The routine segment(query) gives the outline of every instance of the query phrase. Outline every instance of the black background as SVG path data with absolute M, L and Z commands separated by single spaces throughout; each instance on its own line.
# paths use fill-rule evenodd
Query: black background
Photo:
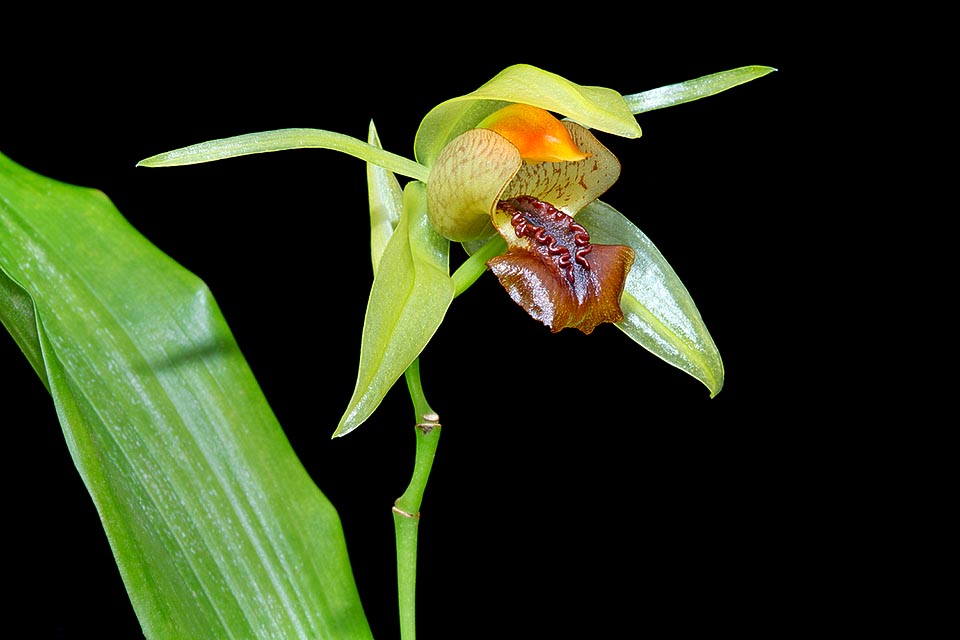
M 656 243 L 689 288 L 725 360 L 727 385 L 714 400 L 700 383 L 657 359 L 608 324 L 587 337 L 569 330 L 553 335 L 514 305 L 489 275 L 458 299 L 421 359 L 425 389 L 445 428 L 422 510 L 417 620 L 421 637 L 608 637 L 656 629 L 772 633 L 807 628 L 835 607 L 847 570 L 822 559 L 846 544 L 841 529 L 850 508 L 842 495 L 825 500 L 825 479 L 839 474 L 828 438 L 818 427 L 824 390 L 817 380 L 798 381 L 809 359 L 796 316 L 804 295 L 797 272 L 799 187 L 792 169 L 799 126 L 787 107 L 798 76 L 783 22 L 758 16 L 736 30 L 718 16 L 683 16 L 666 23 L 636 15 L 557 15 L 548 28 L 515 15 L 510 22 L 453 18 L 428 26 L 414 13 L 317 19 L 264 13 L 206 24 L 147 15 L 117 32 L 86 27 L 54 32 L 29 24 L 33 36 L 12 47 L 0 111 L 0 152 L 50 178 L 103 190 L 142 234 L 208 283 L 275 413 L 306 468 L 341 514 L 358 586 L 376 638 L 397 638 L 392 502 L 406 487 L 413 458 L 412 410 L 400 385 L 366 424 L 343 439 L 329 439 L 352 392 L 370 270 L 364 166 L 358 159 L 328 151 L 290 151 L 172 169 L 134 168 L 141 158 L 192 143 L 250 132 L 292 127 L 320 127 L 363 138 L 372 118 L 387 149 L 411 157 L 416 126 L 432 105 L 475 89 L 511 63 L 532 63 L 581 84 L 606 86 L 629 94 L 753 63 L 778 67 L 778 72 L 706 100 L 638 116 L 644 135 L 635 141 L 600 135 L 623 163 L 621 179 L 603 199 L 627 215 Z M 49 398 L 11 339 L 0 339 L 6 432 L 15 464 L 4 470 L 8 491 L 9 580 L 14 587 L 8 618 L 36 629 L 35 637 L 136 638 L 140 632 L 95 511 L 70 459 Z

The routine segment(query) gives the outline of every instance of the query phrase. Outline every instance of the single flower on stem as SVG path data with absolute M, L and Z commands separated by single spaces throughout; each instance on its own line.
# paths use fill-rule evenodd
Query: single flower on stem
M 441 234 L 456 240 L 473 240 L 492 224 L 506 243 L 507 253 L 491 258 L 486 263 L 513 300 L 555 332 L 572 326 L 588 334 L 600 323 L 622 321 L 620 299 L 635 252 L 625 245 L 592 245 L 587 229 L 573 219 L 577 212 L 607 190 L 619 177 L 620 163 L 585 127 L 571 121 L 561 122 L 543 108 L 514 103 L 491 114 L 474 128 L 458 136 L 445 147 L 431 169 L 427 190 L 428 216 Z
M 474 92 L 447 100 L 430 111 L 419 125 L 412 160 L 382 149 L 372 126 L 369 141 L 321 129 L 284 129 L 215 140 L 160 154 L 140 162 L 144 166 L 174 166 L 287 149 L 320 148 L 340 151 L 366 161 L 375 171 L 368 171 L 375 274 L 365 317 L 356 389 L 333 435 L 344 436 L 368 419 L 389 390 L 421 354 L 445 316 L 450 303 L 484 273 L 491 270 L 514 300 L 554 332 L 570 326 L 590 334 L 600 323 L 613 323 L 642 347 L 701 381 L 714 396 L 722 389 L 724 372 L 719 352 L 685 286 L 651 241 L 625 216 L 598 199 L 619 177 L 619 162 L 596 138 L 593 131 L 635 139 L 642 134 L 635 115 L 711 96 L 774 71 L 770 66 L 742 67 L 635 94 L 623 95 L 609 88 L 580 85 L 536 67 L 521 64 L 508 67 Z M 452 275 L 449 271 L 451 241 L 459 242 L 470 256 Z M 412 179 L 401 189 L 395 173 Z

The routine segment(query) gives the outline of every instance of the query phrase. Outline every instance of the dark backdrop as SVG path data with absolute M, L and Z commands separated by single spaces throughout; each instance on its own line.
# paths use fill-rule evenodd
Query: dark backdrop
M 426 393 L 443 420 L 444 433 L 422 510 L 418 620 L 422 638 L 627 635 L 655 628 L 773 632 L 805 626 L 833 604 L 808 586 L 817 577 L 838 506 L 822 501 L 823 479 L 834 463 L 820 432 L 805 428 L 808 400 L 798 397 L 797 364 L 810 357 L 797 346 L 796 187 L 790 170 L 797 124 L 786 99 L 796 76 L 779 23 L 753 22 L 749 29 L 725 30 L 711 16 L 665 24 L 640 16 L 565 16 L 542 28 L 486 21 L 470 31 L 458 20 L 430 28 L 367 15 L 384 26 L 370 32 L 364 22 L 242 16 L 234 24 L 193 26 L 187 18 L 154 35 L 144 32 L 152 16 L 113 35 L 85 30 L 36 34 L 13 47 L 0 110 L 0 151 L 37 173 L 105 191 L 138 231 L 208 283 L 276 414 L 306 468 L 340 512 L 365 609 L 377 638 L 397 637 L 391 504 L 407 486 L 413 458 L 412 414 L 402 386 L 393 391 L 370 421 L 343 439 L 329 439 L 353 389 L 364 308 L 371 278 L 363 163 L 327 150 L 290 151 L 173 169 L 134 168 L 138 159 L 203 140 L 284 127 L 320 127 L 363 138 L 372 117 L 387 149 L 410 157 L 417 124 L 432 105 L 475 89 L 512 62 L 532 63 L 581 84 L 608 86 L 627 94 L 750 64 L 774 65 L 779 72 L 707 100 L 640 116 L 642 139 L 602 138 L 624 163 L 621 179 L 604 199 L 626 214 L 658 245 L 691 292 L 725 360 L 726 388 L 713 400 L 700 383 L 657 359 L 608 324 L 588 337 L 568 330 L 554 336 L 512 303 L 489 274 L 457 301 L 421 360 Z M 0 361 L 9 452 L 7 522 L 12 619 L 36 628 L 36 637 L 137 637 L 139 630 L 94 509 L 68 454 L 48 396 L 11 340 L 0 335 Z M 588 361 L 590 373 L 549 363 L 539 352 Z M 547 410 L 519 398 L 517 388 L 531 389 Z M 305 335 L 289 329 L 303 315 L 312 319 Z

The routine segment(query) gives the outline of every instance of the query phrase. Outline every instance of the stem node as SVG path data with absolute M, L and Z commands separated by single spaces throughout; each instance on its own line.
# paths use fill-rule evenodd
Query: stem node
M 414 519 L 419 519 L 420 515 L 420 512 L 414 513 L 410 513 L 401 509 L 396 506 L 392 506 L 392 511 L 396 514 L 402 517 Z
M 441 427 L 438 414 L 434 412 L 429 412 L 422 415 L 422 421 L 416 424 L 416 428 L 420 430 L 423 435 L 427 435 L 435 428 Z

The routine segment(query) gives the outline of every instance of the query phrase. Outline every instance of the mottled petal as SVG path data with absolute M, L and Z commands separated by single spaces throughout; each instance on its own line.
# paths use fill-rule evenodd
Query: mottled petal
M 563 121 L 563 125 L 576 145 L 590 156 L 575 162 L 544 162 L 536 164 L 523 164 L 500 198 L 505 199 L 521 195 L 529 195 L 545 202 L 549 202 L 569 215 L 573 215 L 607 191 L 618 179 L 621 167 L 618 159 L 587 129 L 571 121 Z
M 566 214 L 546 203 L 525 196 L 501 202 L 498 207 L 498 215 L 510 216 L 510 229 L 501 231 L 508 245 L 508 253 L 489 260 L 487 264 L 513 300 L 520 305 L 534 318 L 544 323 L 555 332 L 568 327 L 576 328 L 589 335 L 599 323 L 618 322 L 624 318 L 619 304 L 626 278 L 634 259 L 634 253 L 629 247 L 616 245 L 592 245 L 585 229 Z
M 473 129 L 452 140 L 444 149 L 431 169 L 428 181 L 427 202 L 430 222 L 441 235 L 451 240 L 463 242 L 477 238 L 489 227 L 492 210 L 506 186 L 523 164 L 517 148 L 499 134 L 486 129 Z

